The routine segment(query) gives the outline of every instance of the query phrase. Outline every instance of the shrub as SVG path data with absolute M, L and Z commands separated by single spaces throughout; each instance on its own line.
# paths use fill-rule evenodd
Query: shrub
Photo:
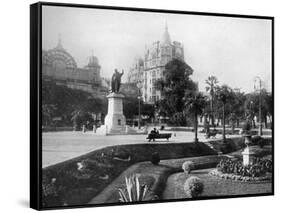
M 227 160 L 221 160 L 219 164 L 217 166 L 218 171 L 219 171 L 223 173 L 240 175 L 244 177 L 258 177 L 262 176 L 266 174 L 266 172 L 272 172 L 272 161 L 268 159 L 266 159 L 256 158 L 253 164 L 251 165 L 244 166 L 242 162 L 243 161 L 234 161 L 229 159 Z
M 189 177 L 186 181 L 184 185 L 184 190 L 187 195 L 192 197 L 196 197 L 202 193 L 204 189 L 204 185 L 201 179 L 197 177 L 193 176 L 191 177 Z
M 126 152 L 128 151 L 120 150 L 122 151 L 116 151 L 118 152 L 114 153 L 114 157 L 116 157 L 122 159 L 128 159 L 130 157 L 130 153 Z
M 160 161 L 160 157 L 158 152 L 154 152 L 152 155 L 151 159 L 151 163 L 155 165 L 158 165 Z
M 263 148 L 266 144 L 266 140 L 260 136 L 254 136 L 252 139 L 253 144 L 256 145 L 257 145 L 261 148 Z
M 189 174 L 194 167 L 194 163 L 191 161 L 187 161 L 183 163 L 182 167 L 183 171 L 187 174 Z
M 134 175 L 128 178 L 126 176 L 125 179 L 126 188 L 124 189 L 119 188 L 118 190 L 120 197 L 120 202 L 133 202 L 146 200 L 148 196 L 148 187 L 145 185 L 140 185 L 139 178 Z
M 242 134 L 250 134 L 250 133 L 252 126 L 250 121 L 248 120 L 243 124 L 242 129 Z

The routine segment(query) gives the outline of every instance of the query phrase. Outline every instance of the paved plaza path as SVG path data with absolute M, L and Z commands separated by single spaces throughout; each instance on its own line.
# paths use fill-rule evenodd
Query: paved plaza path
M 58 163 L 87 153 L 91 151 L 105 147 L 114 145 L 127 144 L 134 144 L 147 143 L 146 139 L 147 135 L 124 135 L 106 136 L 98 135 L 92 132 L 72 132 L 49 132 L 43 133 L 42 150 L 43 150 L 42 157 L 42 163 L 43 167 Z M 172 137 L 170 139 L 170 143 L 188 142 L 192 142 L 194 139 L 194 132 L 177 131 L 172 133 Z M 199 141 L 203 142 L 207 141 L 203 134 L 198 133 Z M 154 143 L 169 143 L 165 140 L 159 140 L 159 142 Z M 221 139 L 221 135 L 217 135 L 217 139 Z

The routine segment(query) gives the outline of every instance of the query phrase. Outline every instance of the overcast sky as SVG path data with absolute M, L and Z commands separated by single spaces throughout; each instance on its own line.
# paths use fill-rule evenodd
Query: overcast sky
M 79 67 L 85 66 L 88 61 L 88 57 L 93 53 L 98 57 L 101 68 L 101 75 L 108 78 L 112 75 L 114 68 L 123 69 L 127 74 L 135 58 L 144 55 L 145 45 L 149 46 L 154 41 L 161 40 L 166 21 L 172 41 L 179 41 L 184 45 L 185 57 L 185 61 L 194 69 L 193 80 L 198 82 L 200 90 L 205 90 L 205 80 L 209 75 L 216 75 L 220 83 L 225 83 L 234 88 L 241 88 L 242 91 L 248 92 L 253 91 L 254 85 L 254 76 L 260 76 L 264 82 L 264 86 L 271 91 L 271 24 L 270 20 L 253 19 L 192 15 L 188 15 L 142 12 L 107 10 L 65 7 L 43 6 L 43 25 L 42 29 L 43 43 L 43 49 L 47 50 L 56 47 L 60 34 L 63 47 L 74 57 Z

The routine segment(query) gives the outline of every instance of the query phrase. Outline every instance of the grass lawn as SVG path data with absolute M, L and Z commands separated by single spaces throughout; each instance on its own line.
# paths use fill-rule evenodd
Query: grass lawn
M 98 150 L 96 150 L 87 154 L 43 169 L 43 186 L 44 190 L 43 199 L 43 207 L 53 207 L 65 205 L 83 205 L 88 203 L 92 198 L 96 196 L 109 184 L 130 166 L 136 163 L 150 160 L 152 153 L 157 152 L 159 153 L 161 159 L 169 159 L 210 155 L 215 155 L 216 152 L 203 143 L 169 143 L 165 144 L 133 144 L 108 147 Z M 85 168 L 78 170 L 78 164 L 85 161 Z M 55 179 L 54 183 L 51 182 Z
M 110 184 L 98 195 L 89 202 L 91 204 L 110 203 L 114 203 L 118 202 L 119 198 L 117 188 L 125 188 L 125 177 L 128 177 L 133 174 L 137 174 L 140 175 L 140 180 L 141 184 L 147 185 L 151 192 L 155 195 L 161 199 L 164 188 L 165 190 L 166 183 L 168 176 L 176 172 L 182 171 L 182 165 L 185 161 L 189 160 L 193 161 L 196 169 L 203 168 L 208 168 L 212 165 L 216 165 L 221 159 L 226 158 L 225 156 L 220 156 L 215 155 L 211 156 L 206 156 L 200 157 L 186 158 L 166 160 L 162 160 L 158 165 L 154 165 L 150 162 L 143 162 L 135 164 L 126 170 L 117 178 Z
M 152 198 L 154 194 L 158 197 L 161 195 L 165 186 L 168 176 L 175 172 L 175 168 L 170 167 L 163 165 L 154 165 L 150 162 L 142 162 L 134 165 L 129 168 L 125 171 L 117 178 L 110 184 L 97 196 L 90 201 L 89 204 L 115 203 L 119 202 L 119 195 L 117 189 L 119 188 L 126 189 L 125 181 L 125 177 L 128 177 L 134 174 L 139 176 L 140 184 L 145 184 L 148 188 Z
M 186 194 L 183 189 L 184 184 L 186 180 L 189 176 L 196 176 L 202 180 L 204 184 L 204 190 L 201 196 L 204 197 L 227 196 L 236 195 L 243 195 L 265 193 L 272 193 L 272 185 L 271 181 L 254 183 L 236 182 L 219 178 L 213 176 L 208 174 L 211 169 L 204 169 L 202 170 L 198 170 L 192 171 L 191 175 L 187 175 L 184 173 L 176 173 L 172 175 L 168 178 L 166 188 L 163 194 L 163 199 L 181 199 L 188 198 Z
M 164 189 L 164 199 L 182 198 L 183 193 L 180 193 L 182 182 L 184 178 L 181 173 L 172 176 L 171 173 L 180 172 L 182 163 L 186 160 L 192 160 L 195 164 L 195 169 L 202 169 L 213 167 L 225 156 L 217 156 L 217 152 L 204 143 L 183 143 L 151 144 L 147 143 L 145 144 L 133 144 L 113 146 L 100 149 L 70 160 L 47 167 L 43 169 L 43 176 L 42 180 L 43 184 L 43 207 L 48 207 L 81 205 L 85 205 L 91 201 L 93 203 L 118 202 L 119 197 L 116 189 L 124 184 L 124 177 L 132 173 L 137 173 L 141 174 L 141 182 L 147 184 L 155 194 L 161 198 Z M 239 192 L 246 186 L 244 192 L 247 194 L 252 193 L 261 193 L 254 191 L 260 188 L 256 186 L 249 187 L 243 183 L 223 183 L 227 180 L 219 180 L 214 177 L 207 178 L 208 174 L 202 170 L 196 170 L 195 173 L 206 181 L 206 193 L 215 192 L 209 196 L 220 195 L 244 194 Z M 227 147 L 227 151 L 232 152 L 236 151 L 241 148 L 242 144 L 240 139 L 229 139 L 223 145 L 221 141 L 213 142 L 217 149 L 220 149 L 220 143 L 222 147 Z M 150 161 L 153 152 L 158 152 L 160 156 L 161 161 L 159 166 L 155 166 L 150 163 L 145 161 Z M 267 184 L 261 186 L 261 191 L 267 191 L 264 188 Z M 219 185 L 216 189 L 207 189 Z M 165 186 L 167 178 L 168 180 L 166 190 Z M 109 190 L 105 193 L 100 193 L 107 190 Z M 271 190 L 271 186 L 266 188 Z M 100 195 L 99 199 L 94 199 Z

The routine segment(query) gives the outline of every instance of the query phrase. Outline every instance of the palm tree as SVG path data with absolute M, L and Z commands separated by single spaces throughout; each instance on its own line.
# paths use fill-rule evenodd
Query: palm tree
M 222 112 L 223 120 L 222 118 L 223 124 L 223 140 L 224 142 L 226 138 L 225 133 L 225 109 L 227 102 L 231 100 L 233 96 L 232 93 L 232 89 L 226 85 L 224 85 L 220 87 L 217 90 L 217 96 L 218 100 L 222 103 Z
M 206 99 L 204 95 L 202 93 L 198 92 L 196 93 L 195 93 L 186 97 L 186 103 L 185 101 L 186 108 L 188 112 L 193 114 L 194 116 L 194 128 L 195 138 L 195 142 L 198 142 L 198 115 L 200 115 L 202 114 L 204 109 L 206 105 Z
M 208 92 L 209 92 L 211 97 L 210 102 L 211 119 L 211 123 L 213 127 L 214 125 L 214 96 L 216 91 L 218 87 L 217 85 L 219 82 L 215 76 L 209 76 L 207 80 L 205 80 L 206 85 L 207 83 L 206 90 Z

